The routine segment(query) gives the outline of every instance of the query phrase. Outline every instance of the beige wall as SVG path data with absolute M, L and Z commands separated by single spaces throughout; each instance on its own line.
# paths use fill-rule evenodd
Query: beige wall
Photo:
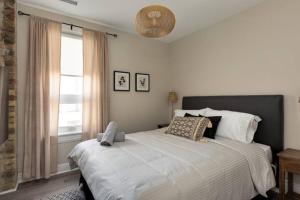
M 110 74 L 110 115 L 111 120 L 117 121 L 122 130 L 129 132 L 144 130 L 148 130 L 156 128 L 157 124 L 167 122 L 168 118 L 168 105 L 166 98 L 169 87 L 169 81 L 168 45 L 158 41 L 148 40 L 141 37 L 106 28 L 102 26 L 55 14 L 35 9 L 19 4 L 18 8 L 23 11 L 39 16 L 50 18 L 54 20 L 66 22 L 102 31 L 108 31 L 119 34 L 117 39 L 109 38 Z M 19 15 L 17 28 L 19 33 L 17 38 L 18 46 L 18 107 L 19 111 L 18 118 L 18 136 L 19 146 L 18 150 L 19 166 L 21 170 L 22 158 L 23 124 L 24 120 L 23 113 L 24 108 L 23 104 L 24 100 L 25 66 L 27 62 L 28 39 L 28 17 Z M 118 70 L 129 71 L 131 74 L 131 92 L 113 92 L 112 83 L 113 70 Z M 151 91 L 148 93 L 138 93 L 134 91 L 134 72 L 149 73 L 151 77 Z M 58 159 L 59 164 L 66 162 L 66 157 L 70 150 L 77 142 L 70 143 L 61 143 L 58 148 L 59 152 Z
M 216 25 L 191 35 L 171 44 L 170 48 L 170 61 L 172 72 L 172 87 L 178 92 L 180 96 L 191 95 L 221 95 L 264 94 L 281 94 L 285 95 L 285 138 L 284 147 L 300 148 L 300 105 L 297 100 L 300 95 L 300 25 L 299 21 L 300 17 L 300 0 L 268 0 L 256 7 L 238 15 L 230 18 Z
M 203 31 L 198 32 L 176 42 L 171 45 L 170 60 L 172 72 L 172 86 L 181 96 L 188 95 L 216 95 L 251 94 L 285 94 L 285 147 L 289 147 L 300 148 L 300 104 L 298 104 L 298 98 L 300 94 L 300 25 L 299 21 L 300 17 L 300 0 L 268 0 L 256 7 L 209 28 Z

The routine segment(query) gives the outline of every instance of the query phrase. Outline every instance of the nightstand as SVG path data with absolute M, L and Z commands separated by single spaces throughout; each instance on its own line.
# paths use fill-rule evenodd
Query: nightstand
M 300 200 L 300 195 L 293 192 L 293 173 L 299 174 L 300 176 L 300 152 L 299 150 L 291 149 L 285 149 L 287 150 L 281 152 L 277 154 L 279 158 L 279 181 L 280 189 L 279 200 Z M 285 194 L 285 181 L 286 173 L 288 173 L 288 192 L 289 193 Z
M 159 130 L 161 128 L 168 127 L 170 125 L 168 124 L 159 124 L 158 126 Z

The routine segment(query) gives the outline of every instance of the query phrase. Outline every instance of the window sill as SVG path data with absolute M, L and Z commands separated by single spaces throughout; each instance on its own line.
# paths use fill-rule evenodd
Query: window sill
M 63 134 L 58 136 L 58 144 L 63 143 L 67 143 L 81 141 L 81 133 L 74 133 L 70 134 Z

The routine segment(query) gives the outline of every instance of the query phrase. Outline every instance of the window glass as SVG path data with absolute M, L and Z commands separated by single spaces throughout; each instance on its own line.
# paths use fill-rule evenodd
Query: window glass
M 78 77 L 71 76 L 61 75 L 61 82 L 60 93 L 61 95 L 68 94 L 73 94 L 82 95 L 83 80 L 82 76 Z
M 61 41 L 61 74 L 75 75 L 79 75 L 82 76 L 83 74 L 83 69 L 82 65 L 83 61 L 83 55 L 82 38 L 78 36 L 69 35 L 65 34 L 62 34 Z
M 83 73 L 83 61 L 82 38 L 79 36 L 75 36 L 66 34 L 62 34 L 61 41 L 61 72 L 60 95 L 59 118 L 59 135 L 73 134 L 82 132 L 82 107 Z

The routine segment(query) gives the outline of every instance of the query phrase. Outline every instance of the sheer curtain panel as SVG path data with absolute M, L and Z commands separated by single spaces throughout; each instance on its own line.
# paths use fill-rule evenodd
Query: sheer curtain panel
M 82 137 L 84 141 L 85 140 L 95 138 L 97 133 L 102 132 L 106 128 L 108 121 L 109 108 L 108 97 L 108 85 L 107 81 L 108 75 L 108 58 L 107 39 L 105 33 L 98 32 L 84 29 L 83 32 L 83 66 L 84 70 L 83 77 L 83 133 Z
M 51 173 L 55 173 L 57 170 L 57 142 L 58 124 L 60 77 L 61 24 L 36 17 L 30 17 L 29 22 L 29 44 L 26 85 L 25 108 L 24 147 L 23 179 L 31 179 L 48 178 Z

